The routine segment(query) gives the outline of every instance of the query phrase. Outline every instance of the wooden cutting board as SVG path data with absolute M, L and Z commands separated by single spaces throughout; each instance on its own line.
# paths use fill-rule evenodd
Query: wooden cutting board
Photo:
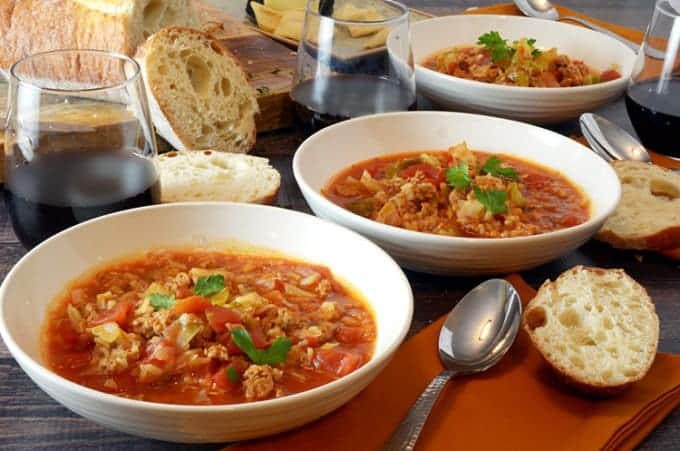
M 258 102 L 260 106 L 260 114 L 256 121 L 258 133 L 280 129 L 293 125 L 293 116 L 292 105 L 289 94 L 291 88 L 296 59 L 295 53 L 285 46 L 263 35 L 251 27 L 243 23 L 243 19 L 230 16 L 222 10 L 208 5 L 200 0 L 194 0 L 194 5 L 198 12 L 204 29 L 209 32 L 227 46 L 241 63 L 251 82 L 258 92 Z

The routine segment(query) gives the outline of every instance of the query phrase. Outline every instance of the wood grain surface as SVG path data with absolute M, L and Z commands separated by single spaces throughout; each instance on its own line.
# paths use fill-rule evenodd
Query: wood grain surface
M 204 30 L 209 32 L 229 48 L 239 61 L 248 75 L 251 83 L 257 90 L 260 113 L 256 119 L 258 133 L 281 129 L 292 125 L 291 102 L 289 96 L 296 59 L 294 52 L 282 45 L 267 38 L 243 23 L 240 17 L 235 17 L 225 13 L 224 9 L 209 4 L 204 0 L 193 0 Z
M 75 415 L 52 400 L 33 384 L 10 356 L 4 344 L 0 341 L 0 449 L 65 449 L 140 450 L 219 449 L 221 445 L 179 445 L 144 439 L 112 431 Z M 617 251 L 593 240 L 574 252 L 556 261 L 523 274 L 526 280 L 535 286 L 576 264 L 583 264 L 624 268 L 628 273 L 646 286 L 655 301 L 661 321 L 660 351 L 680 353 L 680 268 L 677 263 L 656 255 Z M 443 277 L 407 272 L 415 294 L 415 315 L 410 333 L 413 334 L 452 308 L 464 293 L 482 279 Z M 293 153 L 304 137 L 294 129 L 259 135 L 254 154 L 268 156 L 272 163 L 282 173 L 282 184 L 277 204 L 286 208 L 310 212 L 292 176 L 291 162 Z M 646 26 L 652 0 L 574 0 L 565 2 L 568 6 L 602 19 L 640 28 Z M 14 236 L 6 208 L 0 204 L 0 281 L 25 252 Z M 676 411 L 661 424 L 639 448 L 646 450 L 669 450 L 680 449 L 680 411 Z M 458 0 L 409 0 L 409 5 L 438 14 L 463 11 L 466 7 L 492 3 L 488 1 Z M 622 100 L 598 112 L 630 129 L 622 102 Z M 552 127 L 561 133 L 570 134 L 576 130 L 576 124 L 571 122 Z M 234 2 L 238 0 L 210 0 L 214 2 Z M 423 101 L 420 106 L 428 107 Z

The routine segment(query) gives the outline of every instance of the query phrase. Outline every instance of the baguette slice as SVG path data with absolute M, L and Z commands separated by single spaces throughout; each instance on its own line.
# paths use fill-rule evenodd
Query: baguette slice
M 256 95 L 240 65 L 227 49 L 209 35 L 201 31 L 183 28 L 165 28 L 151 36 L 137 51 L 136 58 L 140 63 L 148 96 L 152 118 L 159 134 L 179 150 L 209 149 L 239 153 L 248 152 L 254 144 L 256 135 L 255 115 L 258 111 Z
M 161 182 L 161 202 L 199 201 L 226 201 L 260 203 L 271 203 L 275 200 L 280 184 L 280 175 L 277 170 L 270 166 L 268 160 L 260 157 L 204 150 L 205 151 L 172 152 L 160 155 L 158 160 Z
M 596 236 L 599 240 L 604 241 L 617 248 L 647 250 L 659 250 L 680 247 L 680 175 L 654 164 L 630 161 L 617 161 L 611 162 L 622 183 L 622 197 L 617 209 Z
M 7 69 L 16 61 L 30 54 L 57 49 L 96 49 L 112 51 L 131 56 L 146 37 L 163 27 L 172 25 L 190 27 L 199 27 L 198 16 L 190 4 L 190 0 L 1 0 L 0 5 L 0 68 Z
M 546 281 L 540 288 L 536 296 L 527 306 L 523 318 L 523 326 L 534 345 L 548 363 L 565 382 L 584 393 L 596 396 L 608 396 L 618 393 L 645 376 L 653 362 L 658 345 L 659 321 L 653 304 L 645 289 L 620 269 L 609 270 L 577 266 L 559 276 L 554 282 Z

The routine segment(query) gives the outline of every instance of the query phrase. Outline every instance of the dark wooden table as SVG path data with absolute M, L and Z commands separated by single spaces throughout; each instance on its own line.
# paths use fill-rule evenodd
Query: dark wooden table
M 35 386 L 23 373 L 0 340 L 0 449 L 83 449 L 88 448 L 139 450 L 202 449 L 217 449 L 218 445 L 185 446 L 138 438 L 107 429 L 75 415 L 55 402 Z M 576 251 L 557 261 L 525 273 L 525 279 L 535 286 L 578 263 L 608 267 L 620 267 L 646 286 L 656 303 L 661 322 L 660 351 L 680 353 L 680 272 L 678 264 L 654 255 L 617 251 L 596 242 L 591 242 Z M 481 280 L 446 277 L 438 277 L 408 272 L 416 298 L 415 315 L 411 333 L 416 332 L 450 309 L 464 293 Z M 259 136 L 254 153 L 268 156 L 284 177 L 278 202 L 280 206 L 308 212 L 309 210 L 292 177 L 291 163 L 292 155 L 303 137 L 295 130 Z M 649 19 L 653 2 L 648 0 L 563 0 L 563 4 L 608 21 L 643 29 Z M 6 209 L 0 205 L 0 281 L 25 252 L 14 236 Z M 661 450 L 680 449 L 680 410 L 663 422 L 642 445 L 640 449 Z M 482 6 L 494 2 L 467 0 L 408 0 L 409 5 L 438 14 L 458 12 L 472 6 Z M 630 125 L 621 101 L 602 109 L 601 113 L 630 129 Z M 575 132 L 575 123 L 566 123 L 554 128 L 563 133 Z M 211 0 L 216 3 L 238 1 L 234 0 Z

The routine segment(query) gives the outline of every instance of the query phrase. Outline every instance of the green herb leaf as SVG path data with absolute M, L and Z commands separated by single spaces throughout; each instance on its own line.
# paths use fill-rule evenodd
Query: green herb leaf
M 473 189 L 475 197 L 487 210 L 493 214 L 498 214 L 507 212 L 507 193 L 503 190 L 484 190 L 474 185 Z
M 252 362 L 256 364 L 265 364 L 274 365 L 284 362 L 292 346 L 290 339 L 285 337 L 279 337 L 273 342 L 267 350 L 257 349 L 254 344 L 249 334 L 245 329 L 235 327 L 232 331 L 232 336 L 235 343 L 241 350 L 245 352 Z
M 463 190 L 467 188 L 470 184 L 472 180 L 469 175 L 468 165 L 466 162 L 462 162 L 457 166 L 451 167 L 446 170 L 445 176 L 448 183 L 455 189 Z
M 231 382 L 237 382 L 240 380 L 240 376 L 236 370 L 233 366 L 227 366 L 226 371 L 227 379 Z
M 508 45 L 506 39 L 505 41 L 497 31 L 492 31 L 481 35 L 478 39 L 477 44 L 482 45 L 490 52 L 492 61 L 495 63 L 512 58 L 515 52 L 515 49 Z
M 531 55 L 534 57 L 539 56 L 542 52 L 541 50 L 534 48 L 535 42 L 536 44 L 536 39 L 532 38 L 526 40 L 527 43 L 532 50 L 531 51 Z
M 249 334 L 245 329 L 239 328 L 233 328 L 232 331 L 232 337 L 236 345 L 249 356 L 252 361 L 256 363 L 260 360 L 262 351 L 258 349 L 254 346 L 253 342 Z
M 225 287 L 225 283 L 224 276 L 220 274 L 216 274 L 208 276 L 199 278 L 196 283 L 194 287 L 194 293 L 203 296 L 210 296 L 219 292 Z
M 266 358 L 269 364 L 276 364 L 283 363 L 286 359 L 288 352 L 291 350 L 292 344 L 290 339 L 285 337 L 279 337 L 273 342 L 266 352 Z
M 157 309 L 167 309 L 171 308 L 175 300 L 174 296 L 160 293 L 151 293 L 147 295 L 147 296 L 152 306 Z
M 517 179 L 517 174 L 515 170 L 511 168 L 506 167 L 502 167 L 502 161 L 496 156 L 491 156 L 485 163 L 482 167 L 481 171 L 487 174 L 498 177 L 504 177 L 510 179 Z

